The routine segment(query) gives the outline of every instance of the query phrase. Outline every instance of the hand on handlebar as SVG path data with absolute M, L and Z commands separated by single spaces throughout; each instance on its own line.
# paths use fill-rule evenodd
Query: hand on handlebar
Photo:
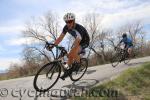
M 47 42 L 45 46 L 45 48 L 49 51 L 51 51 L 53 49 L 54 45 L 52 45 Z

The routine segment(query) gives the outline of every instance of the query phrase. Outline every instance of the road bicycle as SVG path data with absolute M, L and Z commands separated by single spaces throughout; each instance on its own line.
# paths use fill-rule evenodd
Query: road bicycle
M 68 52 L 65 49 L 65 47 L 60 46 L 50 43 L 46 42 L 46 46 L 52 46 L 56 47 L 56 49 L 60 51 L 60 52 L 57 58 L 53 61 L 46 64 L 42 67 L 39 69 L 34 78 L 33 85 L 36 91 L 41 92 L 45 92 L 52 88 L 57 82 L 60 77 L 61 73 L 66 69 L 65 64 L 64 58 L 67 57 Z M 88 60 L 82 56 L 85 52 L 80 52 L 79 54 L 81 58 L 80 59 L 80 66 L 79 68 L 75 68 L 78 67 L 76 62 L 74 61 L 72 65 L 71 64 L 72 71 L 71 69 L 71 74 L 69 76 L 72 81 L 77 81 L 82 78 L 85 73 L 87 70 L 88 64 Z
M 113 67 L 116 67 L 119 63 L 124 62 L 126 64 L 128 64 L 131 59 L 131 57 L 130 57 L 128 52 L 127 49 L 128 48 L 123 49 L 120 47 L 115 47 L 115 51 L 113 55 L 112 54 L 111 63 Z

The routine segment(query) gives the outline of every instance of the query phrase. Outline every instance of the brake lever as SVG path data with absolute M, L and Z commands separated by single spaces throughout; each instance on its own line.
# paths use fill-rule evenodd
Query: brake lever
M 46 41 L 44 48 L 45 49 L 47 44 L 49 43 L 47 42 Z

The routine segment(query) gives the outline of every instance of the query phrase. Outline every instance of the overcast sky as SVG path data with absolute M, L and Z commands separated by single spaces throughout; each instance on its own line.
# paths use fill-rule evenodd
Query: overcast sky
M 128 22 L 132 22 L 140 20 L 144 23 L 144 29 L 145 29 L 147 33 L 147 37 L 150 36 L 150 0 L 0 0 L 0 14 L 1 12 L 0 21 L 0 70 L 4 70 L 8 68 L 10 63 L 13 62 L 17 62 L 21 59 L 22 45 L 24 43 L 24 39 L 21 36 L 21 32 L 24 28 L 25 24 L 26 21 L 30 20 L 32 16 L 33 16 L 37 17 L 42 16 L 49 11 L 51 11 L 56 12 L 59 16 L 61 25 L 64 25 L 62 16 L 67 12 L 72 12 L 76 14 L 76 17 L 79 21 L 86 13 L 90 13 L 95 12 L 103 16 L 102 26 L 106 28 L 114 28 L 119 27 L 124 24 Z

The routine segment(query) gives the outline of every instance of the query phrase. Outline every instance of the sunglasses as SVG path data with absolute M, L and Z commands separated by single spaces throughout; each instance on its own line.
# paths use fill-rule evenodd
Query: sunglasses
M 68 24 L 69 24 L 73 22 L 73 20 L 70 20 L 65 22 Z

